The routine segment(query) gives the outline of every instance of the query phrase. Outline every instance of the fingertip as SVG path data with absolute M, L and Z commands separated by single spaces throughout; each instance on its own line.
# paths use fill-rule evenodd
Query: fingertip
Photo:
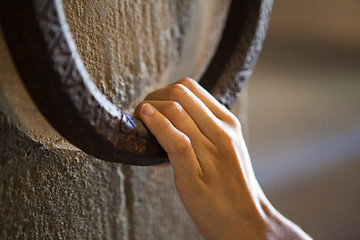
M 155 109 L 152 105 L 148 103 L 145 103 L 141 105 L 140 109 L 139 113 L 140 111 L 140 114 L 147 116 L 151 116 L 155 113 Z

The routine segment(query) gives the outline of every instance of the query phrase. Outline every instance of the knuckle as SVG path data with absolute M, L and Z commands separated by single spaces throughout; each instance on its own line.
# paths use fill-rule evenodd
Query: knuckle
M 158 127 L 158 131 L 163 132 L 164 132 L 168 131 L 171 127 L 171 123 L 167 118 L 163 118 L 165 119 L 161 122 L 162 123 L 157 125 Z
M 232 113 L 233 112 L 227 111 L 222 113 L 224 114 L 221 117 L 220 115 L 220 119 L 225 125 L 235 129 L 241 129 L 241 124 L 237 116 Z
M 197 83 L 196 81 L 190 78 L 187 77 L 182 79 L 178 82 L 181 84 L 186 85 L 184 86 L 189 86 L 196 85 Z
M 228 121 L 227 121 L 230 126 L 237 129 L 241 129 L 242 128 L 241 124 L 239 120 L 235 115 L 231 114 L 228 118 Z
M 240 130 L 242 130 L 242 125 L 240 121 L 238 119 L 234 125 L 234 127 Z
M 165 106 L 164 104 L 163 111 L 165 115 L 171 118 L 178 115 L 183 113 L 183 109 L 179 102 L 173 101 L 169 101 Z
M 190 139 L 184 134 L 176 141 L 176 145 L 174 147 L 175 152 L 178 153 L 185 153 L 189 151 L 192 147 Z
M 172 112 L 178 112 L 182 110 L 182 107 L 178 102 L 174 101 L 170 101 L 168 107 L 168 109 Z
M 168 92 L 169 96 L 169 97 L 177 99 L 177 98 L 182 97 L 187 94 L 187 90 L 188 91 L 186 87 L 182 84 L 178 83 L 171 85 Z

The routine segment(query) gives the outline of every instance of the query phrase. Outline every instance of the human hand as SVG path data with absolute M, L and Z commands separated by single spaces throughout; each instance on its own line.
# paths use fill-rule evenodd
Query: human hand
M 201 234 L 207 239 L 267 239 L 271 236 L 275 237 L 272 230 L 279 230 L 282 226 L 291 224 L 288 220 L 281 216 L 270 204 L 263 193 L 254 175 L 249 156 L 238 119 L 211 95 L 193 80 L 186 78 L 178 82 L 156 91 L 148 95 L 143 103 L 138 106 L 136 113 L 156 138 L 167 153 L 174 172 L 174 181 L 180 197 L 183 203 Z

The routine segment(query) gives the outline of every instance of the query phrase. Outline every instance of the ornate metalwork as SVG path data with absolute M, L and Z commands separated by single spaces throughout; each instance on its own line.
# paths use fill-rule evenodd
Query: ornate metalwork
M 91 80 L 78 54 L 66 21 L 61 0 L 4 0 L 1 4 L 1 23 L 7 43 L 18 71 L 30 94 L 41 111 L 58 132 L 75 145 L 87 153 L 104 160 L 134 165 L 149 165 L 158 164 L 168 161 L 164 151 L 140 120 L 132 117 L 124 112 L 106 99 Z M 262 46 L 266 31 L 272 4 L 272 0 L 233 0 L 221 42 L 215 55 L 200 83 L 229 108 L 231 107 L 253 69 Z

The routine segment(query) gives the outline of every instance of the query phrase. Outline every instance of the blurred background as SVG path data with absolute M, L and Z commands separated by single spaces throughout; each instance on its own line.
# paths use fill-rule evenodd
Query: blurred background
M 269 199 L 279 211 L 299 225 L 315 239 L 360 239 L 360 0 L 309 0 L 305 1 L 283 0 L 275 0 L 270 26 L 264 48 L 248 86 L 249 102 L 249 118 L 248 145 L 257 177 Z

